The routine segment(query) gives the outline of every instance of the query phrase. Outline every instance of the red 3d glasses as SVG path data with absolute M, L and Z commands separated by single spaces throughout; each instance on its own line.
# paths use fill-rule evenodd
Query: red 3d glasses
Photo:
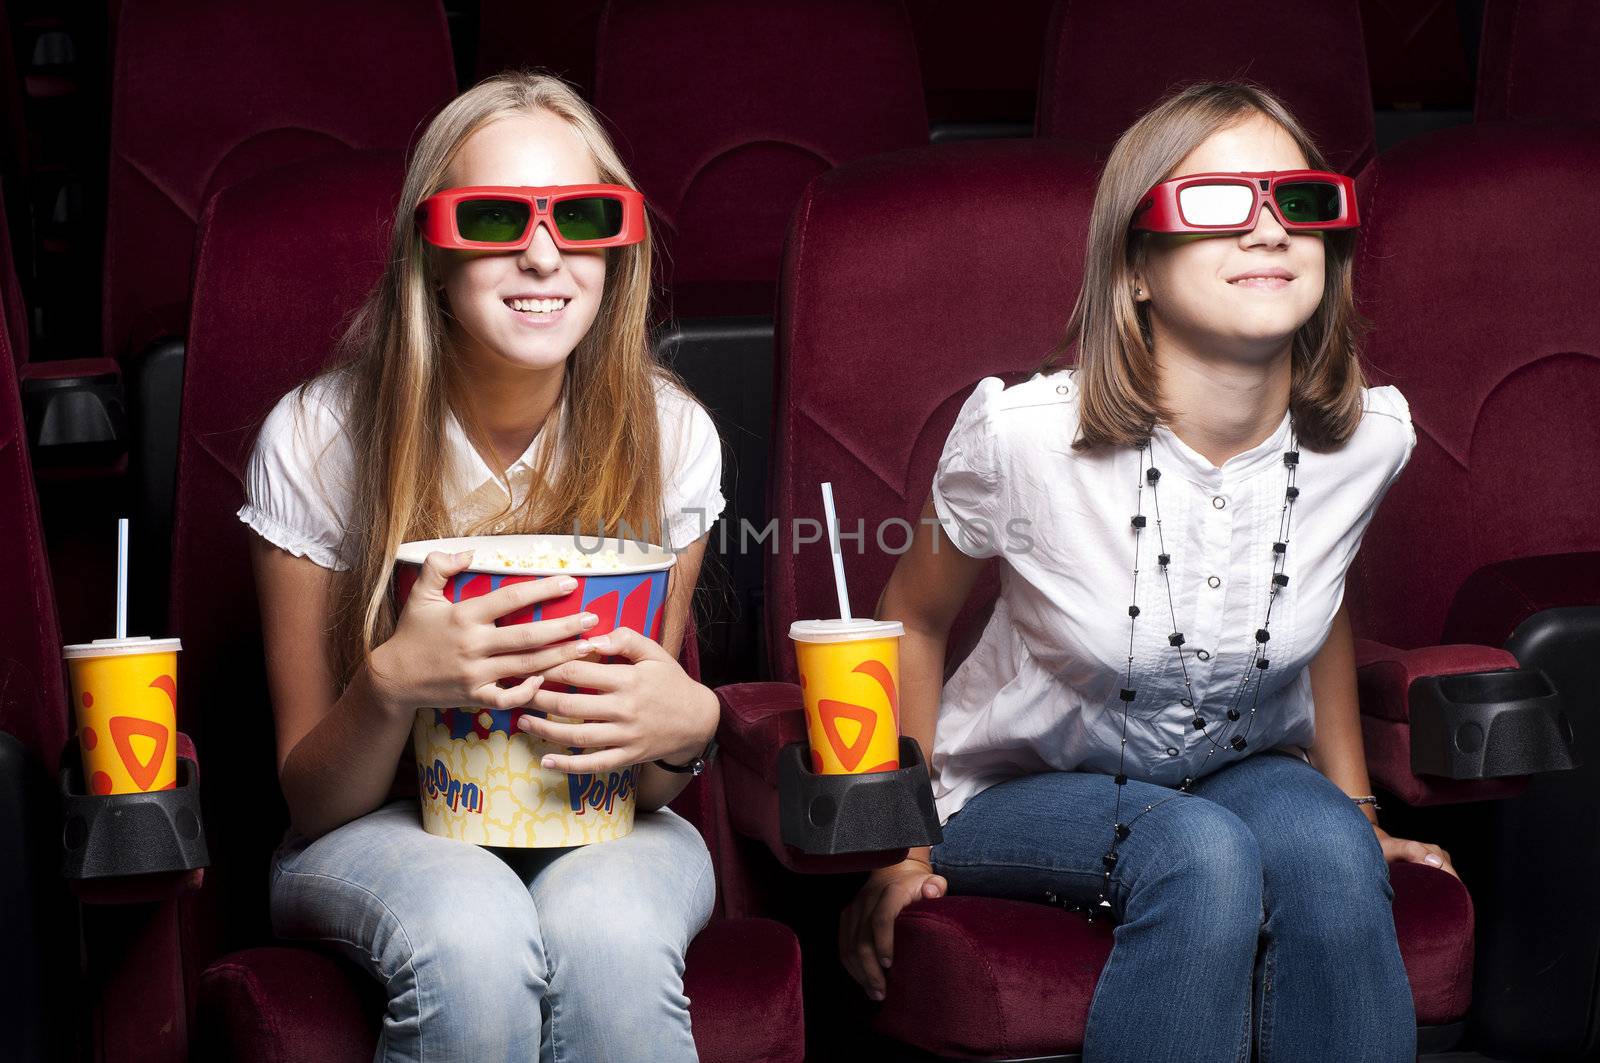
M 1263 204 L 1269 207 L 1287 232 L 1351 229 L 1360 226 L 1353 180 L 1340 174 L 1314 170 L 1253 172 L 1192 174 L 1166 180 L 1154 186 L 1142 197 L 1131 222 L 1132 229 L 1162 233 L 1222 233 L 1254 230 Z
M 424 238 L 437 247 L 462 250 L 522 250 L 529 246 L 540 223 L 544 224 L 558 249 L 587 249 L 635 244 L 645 239 L 644 196 L 638 191 L 621 185 L 597 184 L 529 187 L 475 186 L 446 189 L 426 198 L 416 210 L 417 223 Z

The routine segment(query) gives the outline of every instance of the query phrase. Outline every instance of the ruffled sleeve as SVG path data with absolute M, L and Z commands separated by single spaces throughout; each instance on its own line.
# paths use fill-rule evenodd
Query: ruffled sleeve
M 687 547 L 706 534 L 726 507 L 722 489 L 722 447 L 720 437 L 710 416 L 699 403 L 672 386 L 665 386 L 658 393 L 658 408 L 661 418 L 663 493 L 666 547 L 677 550 Z
M 989 376 L 980 381 L 960 411 L 948 437 L 937 466 L 932 485 L 932 499 L 944 533 L 964 553 L 975 558 L 988 558 L 1000 553 L 1000 533 L 1008 523 L 1002 502 L 997 432 L 994 422 L 995 404 L 1005 389 L 1002 379 Z
M 1397 479 L 1408 463 L 1417 441 L 1409 404 L 1398 388 L 1391 385 L 1368 389 L 1366 396 L 1367 413 L 1376 414 L 1390 425 L 1388 432 L 1390 442 L 1388 447 L 1389 471 L 1377 500 L 1382 498 Z
M 353 450 L 343 429 L 343 419 L 327 393 L 329 387 L 319 380 L 290 392 L 278 401 L 260 430 L 244 476 L 245 502 L 237 516 L 265 540 L 296 556 L 305 557 L 325 568 L 343 571 L 350 566 L 343 549 L 353 503 Z

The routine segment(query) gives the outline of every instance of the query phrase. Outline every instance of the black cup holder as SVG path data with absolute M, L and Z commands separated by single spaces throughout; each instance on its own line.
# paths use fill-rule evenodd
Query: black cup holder
M 79 749 L 74 739 L 63 754 L 59 776 L 62 807 L 62 876 L 73 881 L 192 870 L 210 864 L 201 814 L 197 764 L 186 756 L 177 758 L 177 787 L 169 790 L 133 794 L 93 795 L 85 793 Z
M 785 843 L 810 855 L 833 855 L 901 849 L 936 844 L 943 838 L 935 807 L 927 767 L 916 741 L 901 735 L 899 753 L 901 767 L 894 771 L 855 775 L 821 775 L 811 769 L 806 742 L 790 743 L 779 752 L 779 797 L 781 832 Z
M 1498 778 L 1572 769 L 1578 762 L 1572 748 L 1573 733 L 1559 694 L 1543 671 L 1535 669 L 1507 669 L 1418 678 L 1409 691 L 1412 771 L 1457 780 Z

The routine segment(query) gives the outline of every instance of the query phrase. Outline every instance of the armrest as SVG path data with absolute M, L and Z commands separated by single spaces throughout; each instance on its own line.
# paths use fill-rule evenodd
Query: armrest
M 780 753 L 789 744 L 806 740 L 802 694 L 796 684 L 768 682 L 725 685 L 716 690 L 722 707 L 718 736 L 732 825 L 739 834 L 764 843 L 781 865 L 798 872 L 820 874 L 855 872 L 893 864 L 905 858 L 905 849 L 827 856 L 809 855 L 783 841 L 779 799 Z
M 1525 789 L 1529 772 L 1571 768 L 1571 732 L 1553 689 L 1542 672 L 1519 670 L 1516 658 L 1506 650 L 1474 645 L 1436 646 L 1405 650 L 1358 638 L 1355 646 L 1362 728 L 1369 772 L 1376 784 L 1412 806 L 1515 797 Z
M 195 746 L 187 734 L 177 733 L 179 784 L 175 789 L 155 793 L 91 797 L 83 793 L 80 755 L 74 737 L 61 757 L 61 773 L 64 809 L 62 872 L 80 902 L 96 905 L 122 905 L 163 901 L 200 889 L 204 867 L 209 863 L 198 799 L 199 769 Z M 130 867 L 128 873 L 116 873 L 119 866 Z

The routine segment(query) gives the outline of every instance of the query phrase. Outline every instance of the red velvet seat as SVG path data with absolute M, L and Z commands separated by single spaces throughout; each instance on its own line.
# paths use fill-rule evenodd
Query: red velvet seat
M 1600 122 L 1600 74 L 1594 59 L 1600 48 L 1600 10 L 1585 0 L 1486 0 L 1478 65 L 1475 116 L 1479 122 L 1507 119 Z
M 195 231 L 208 191 L 272 166 L 336 149 L 403 149 L 426 119 L 453 95 L 455 86 L 448 33 L 438 0 L 326 4 L 308 0 L 256 0 L 222 5 L 201 0 L 123 0 L 117 30 L 104 265 L 102 353 L 122 359 L 159 337 L 184 333 Z
M 597 30 L 604 1 L 600 0 L 480 0 L 478 7 L 477 41 L 475 67 L 479 80 L 509 68 L 531 66 L 544 69 L 575 85 L 587 99 L 592 91 Z
M 1093 158 L 1068 144 L 1047 141 L 959 144 L 883 157 L 838 169 L 809 187 L 788 245 L 780 324 L 780 396 L 776 413 L 771 500 L 780 529 L 796 519 L 822 517 L 817 482 L 832 480 L 842 522 L 866 521 L 865 547 L 844 544 L 854 611 L 866 616 L 894 565 L 898 532 L 880 547 L 870 530 L 886 519 L 917 520 L 949 426 L 971 386 L 985 374 L 1020 375 L 1034 370 L 1056 344 L 1077 288 L 1096 170 Z M 1108 947 L 1104 926 L 1085 926 L 1083 916 L 1044 906 L 964 896 L 917 904 L 902 918 L 887 999 L 872 1020 L 877 1031 L 937 1056 L 994 1059 L 1077 1052 L 1091 992 Z M 1429 867 L 1395 871 L 1397 922 L 1421 1024 L 1454 1024 L 1467 1010 L 1471 980 L 1472 902 L 1454 879 Z M 724 687 L 729 781 L 735 810 L 773 801 L 771 772 L 779 746 L 800 736 L 797 688 L 771 683 Z M 783 635 L 794 618 L 834 615 L 833 582 L 825 548 L 781 549 L 768 560 L 771 653 L 778 679 L 794 682 L 793 655 Z M 889 193 L 899 196 L 894 228 L 870 243 L 856 239 L 861 217 L 873 216 Z M 761 840 L 790 867 L 818 869 L 755 824 L 735 818 L 737 828 Z M 992 567 L 951 636 L 954 646 L 997 591 Z M 809 962 L 842 978 L 832 934 L 818 933 Z M 794 909 L 816 905 L 814 891 L 796 886 Z M 1478 667 L 1507 660 L 1502 651 L 1482 651 Z M 972 201 L 987 204 L 981 213 L 957 209 Z
M 596 47 L 595 105 L 617 131 L 619 148 L 654 208 L 677 317 L 771 313 L 784 232 L 802 189 L 814 175 L 852 159 L 928 141 L 928 130 L 912 30 L 900 3 L 889 0 L 785 0 L 753 4 L 738 0 L 688 0 L 666 4 L 643 0 L 612 0 L 603 13 Z
M 206 1048 L 220 1058 L 284 1059 L 309 1046 L 317 1059 L 370 1059 L 379 1007 L 361 971 L 310 948 L 267 945 L 267 862 L 287 820 L 274 772 L 272 730 L 245 527 L 233 515 L 242 501 L 241 473 L 258 427 L 277 397 L 325 363 L 342 324 L 380 274 L 403 168 L 397 154 L 345 152 L 285 167 L 223 190 L 212 202 L 202 223 L 187 366 L 172 592 L 174 627 L 186 643 L 179 704 L 202 752 L 212 867 L 193 910 L 185 963 L 202 968 L 200 1022 Z M 716 918 L 691 948 L 688 981 L 701 1056 L 708 1060 L 798 1060 L 802 1051 L 798 948 L 792 932 L 768 920 Z M 692 786 L 674 805 L 706 834 L 721 872 L 732 858 L 722 843 L 716 773 Z M 263 314 L 263 306 L 295 309 Z
M 67 733 L 67 698 L 58 627 L 24 425 L 9 326 L 0 324 L 0 545 L 0 710 L 0 898 L 0 940 L 6 941 L 11 971 L 0 1007 L 0 1022 L 7 1030 L 8 1049 L 20 1058 L 64 1058 L 73 1045 L 70 1014 L 62 997 L 74 991 L 77 934 L 58 869 L 60 858 L 55 773 Z M 15 293 L 16 280 L 9 254 L 0 255 L 0 293 Z M 4 205 L 0 203 L 0 250 L 7 249 Z
M 1182 82 L 1243 77 L 1258 82 L 1279 95 L 1316 139 L 1334 169 L 1354 175 L 1375 153 L 1374 122 L 1364 42 L 1356 0 L 1315 0 L 1295 5 L 1293 17 L 1280 18 L 1245 0 L 1176 5 L 1155 0 L 1075 0 L 1057 5 L 1047 38 L 1037 123 L 1039 136 L 1068 138 L 1108 148 L 1137 117 Z
M 1479 907 L 1477 989 L 1472 1031 L 1485 1053 L 1504 1058 L 1576 1058 L 1589 1051 L 1600 1011 L 1591 974 L 1600 960 L 1600 921 L 1592 903 L 1600 884 L 1600 734 L 1594 717 L 1600 689 L 1600 490 L 1595 489 L 1600 444 L 1600 327 L 1588 289 L 1600 228 L 1595 213 L 1555 207 L 1581 199 L 1600 166 L 1600 127 L 1500 121 L 1438 132 L 1386 151 L 1359 182 L 1366 208 L 1357 268 L 1359 305 L 1374 323 L 1366 348 L 1374 375 L 1405 390 L 1419 439 L 1412 461 L 1369 528 L 1361 562 L 1351 576 L 1351 601 L 1358 634 L 1401 647 L 1443 642 L 1505 646 L 1524 667 L 1544 670 L 1562 694 L 1580 766 L 1571 772 L 1533 777 L 1519 799 L 1428 814 L 1416 828 L 1437 834 L 1450 849 Z M 1528 205 L 1538 203 L 1554 235 L 1530 227 Z

